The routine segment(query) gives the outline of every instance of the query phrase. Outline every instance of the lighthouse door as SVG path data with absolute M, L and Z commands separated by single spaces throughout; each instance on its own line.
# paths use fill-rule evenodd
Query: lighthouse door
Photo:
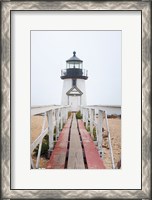
M 69 104 L 71 107 L 71 111 L 75 112 L 76 110 L 77 112 L 80 108 L 80 96 L 73 95 L 75 96 L 69 96 Z

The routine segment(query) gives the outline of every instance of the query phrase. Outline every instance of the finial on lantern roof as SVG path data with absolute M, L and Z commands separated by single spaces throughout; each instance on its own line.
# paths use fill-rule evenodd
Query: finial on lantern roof
M 79 59 L 76 55 L 76 51 L 73 51 L 73 56 L 69 59 L 65 61 L 68 63 L 74 62 L 77 63 L 82 63 L 83 61 Z

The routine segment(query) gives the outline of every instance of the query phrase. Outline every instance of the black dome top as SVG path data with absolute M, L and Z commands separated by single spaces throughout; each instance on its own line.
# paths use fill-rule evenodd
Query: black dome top
M 76 63 L 80 63 L 84 62 L 77 57 L 76 56 L 76 52 L 74 50 L 73 55 L 73 56 L 65 62 L 69 63 L 76 62 Z

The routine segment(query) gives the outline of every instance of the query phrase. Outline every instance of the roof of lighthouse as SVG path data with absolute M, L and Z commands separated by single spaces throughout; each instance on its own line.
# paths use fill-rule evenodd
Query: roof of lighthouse
M 69 58 L 66 62 L 70 63 L 71 62 L 75 62 L 79 63 L 83 62 L 83 61 L 79 59 L 76 55 L 76 52 L 74 50 L 73 55 L 70 59 Z

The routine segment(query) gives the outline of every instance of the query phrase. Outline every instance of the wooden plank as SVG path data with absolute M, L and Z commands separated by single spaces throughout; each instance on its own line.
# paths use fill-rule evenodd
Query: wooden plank
M 53 152 L 51 156 L 50 160 L 47 164 L 47 167 L 45 168 L 50 169 L 64 169 L 65 165 L 66 156 L 67 150 L 67 148 L 56 148 Z
M 85 155 L 88 168 L 89 169 L 105 169 L 105 167 L 102 159 L 101 159 L 97 149 L 90 135 L 85 128 L 82 120 L 78 120 L 79 131 L 80 131 L 81 136 L 84 148 Z
M 71 122 L 71 118 L 67 121 L 66 125 L 62 130 L 59 136 L 58 140 L 52 153 L 50 159 L 47 164 L 47 169 L 64 169 L 65 165 L 67 151 L 68 141 L 70 126 Z
M 77 122 L 75 116 L 75 115 L 74 113 L 72 124 L 71 130 L 70 141 L 69 153 L 68 162 L 67 168 L 70 169 L 83 169 L 85 168 L 84 164 L 82 148 L 81 144 L 80 139 L 79 133 L 77 127 Z
M 64 128 L 61 133 L 58 140 L 52 153 L 50 159 L 47 164 L 47 169 L 64 169 L 66 157 L 68 143 L 69 129 L 70 128 Z

